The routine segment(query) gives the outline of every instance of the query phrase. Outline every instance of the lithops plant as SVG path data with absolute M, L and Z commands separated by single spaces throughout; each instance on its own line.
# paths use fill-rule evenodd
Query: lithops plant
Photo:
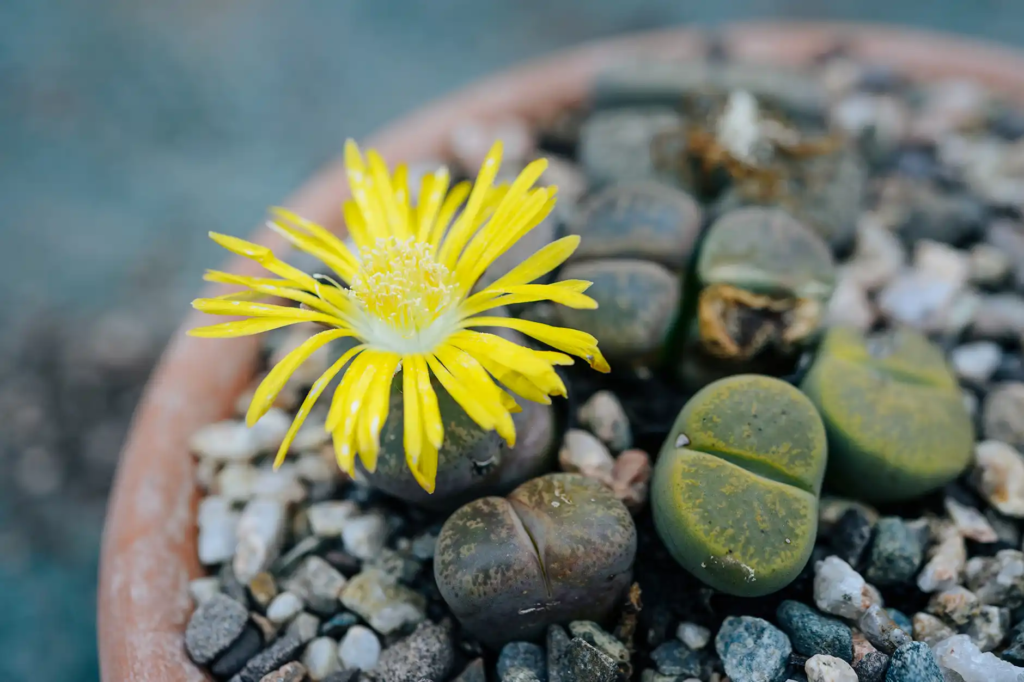
M 633 362 L 657 358 L 669 337 L 681 299 L 681 273 L 690 262 L 701 226 L 701 210 L 693 198 L 683 191 L 651 182 L 612 185 L 585 200 L 568 227 L 569 231 L 582 237 L 581 248 L 559 274 L 566 279 L 582 278 L 593 283 L 586 293 L 598 303 L 598 308 L 579 316 L 564 306 L 557 309 L 560 324 L 583 330 L 595 336 L 608 358 Z
M 674 559 L 706 584 L 729 594 L 749 597 L 765 595 L 783 588 L 801 572 L 812 552 L 817 531 L 818 501 L 827 458 L 826 431 L 811 401 L 796 388 L 780 380 L 760 375 L 738 375 L 712 383 L 693 396 L 682 409 L 661 451 L 652 481 L 651 502 L 656 529 Z
M 801 387 L 819 409 L 828 433 L 830 452 L 828 480 L 838 490 L 867 501 L 882 502 L 910 499 L 941 487 L 956 478 L 970 462 L 973 440 L 973 427 L 955 378 L 946 363 L 941 350 L 916 331 L 901 329 L 868 337 L 848 328 L 836 328 L 828 332 Z
M 522 400 L 522 411 L 512 416 L 519 436 L 514 447 L 510 448 L 496 432 L 482 430 L 441 386 L 435 386 L 441 418 L 445 428 L 445 441 L 439 450 L 435 489 L 433 494 L 423 490 L 408 468 L 403 443 L 404 408 L 400 381 L 396 381 L 392 389 L 390 411 L 381 433 L 380 451 L 376 471 L 370 474 L 360 464 L 359 469 L 371 485 L 406 502 L 430 508 L 451 509 L 471 499 L 484 495 L 504 493 L 532 477 L 553 469 L 559 439 L 559 425 L 554 406 Z
M 631 579 L 637 540 L 636 529 L 628 511 L 604 485 L 578 474 L 549 474 L 522 484 L 505 498 L 488 497 L 475 500 L 456 511 L 445 523 L 438 538 L 435 560 L 435 577 L 440 593 L 465 628 L 493 646 L 508 641 L 533 639 L 541 635 L 549 624 L 577 620 L 605 620 L 622 599 Z
M 679 357 L 679 370 L 684 382 L 695 387 L 702 383 L 688 371 L 702 357 L 713 358 L 726 371 L 767 370 L 756 365 L 759 359 L 772 356 L 785 360 L 793 358 L 818 336 L 827 304 L 835 285 L 835 267 L 831 253 L 823 240 L 782 209 L 751 207 L 727 212 L 711 225 L 700 249 L 695 269 L 698 288 L 695 316 Z

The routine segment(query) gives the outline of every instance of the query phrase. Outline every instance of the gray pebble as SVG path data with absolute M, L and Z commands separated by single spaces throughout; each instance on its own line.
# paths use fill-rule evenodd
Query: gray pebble
M 434 680 L 446 680 L 452 671 L 455 655 L 449 627 L 445 624 L 439 625 L 429 622 L 424 622 L 419 625 L 413 633 L 384 650 L 375 671 L 379 682 L 405 682 L 410 679 L 418 679 L 424 677 Z
M 546 639 L 547 667 L 549 682 L 572 682 L 568 669 L 568 661 L 566 655 L 570 640 L 564 629 L 558 625 L 552 625 L 548 627 Z
M 908 524 L 898 517 L 883 517 L 876 526 L 875 539 L 867 560 L 865 575 L 868 580 L 877 585 L 894 585 L 910 582 L 914 577 L 923 559 L 924 549 L 924 533 Z
M 217 594 L 201 605 L 191 616 L 185 634 L 185 645 L 191 659 L 198 664 L 206 666 L 241 636 L 249 620 L 248 610 L 236 601 L 225 595 Z
M 1014 294 L 1002 293 L 980 297 L 972 320 L 971 333 L 974 337 L 999 341 L 1018 341 L 1024 332 L 1024 299 Z
M 961 586 L 957 586 L 933 595 L 926 609 L 931 613 L 957 626 L 965 626 L 979 611 L 980 604 L 976 595 Z
M 947 625 L 939 618 L 931 614 L 920 612 L 913 617 L 913 636 L 914 640 L 924 642 L 930 646 L 933 646 L 939 642 L 955 634 L 955 631 Z
M 681 676 L 685 678 L 690 677 L 700 677 L 703 669 L 703 658 L 699 653 L 692 650 L 680 641 L 670 640 L 658 646 L 651 654 L 651 659 L 661 674 Z
M 910 635 L 898 626 L 891 616 L 882 608 L 875 603 L 864 613 L 858 621 L 858 626 L 870 643 L 879 650 L 887 654 L 891 654 L 900 647 L 912 641 Z
M 1020 550 L 1001 550 L 993 557 L 975 557 L 968 561 L 965 572 L 967 586 L 974 592 L 982 604 L 1011 607 L 1017 607 L 1024 603 L 1024 554 Z
M 733 682 L 768 682 L 778 679 L 785 670 L 792 649 L 788 637 L 781 631 L 763 619 L 743 616 L 726 618 L 715 640 L 716 650 L 723 661 L 725 672 Z
M 581 638 L 600 649 L 605 653 L 621 664 L 628 664 L 630 659 L 629 651 L 624 644 L 601 628 L 597 623 L 590 621 L 574 621 L 569 624 L 569 634 L 573 637 Z
M 533 670 L 522 667 L 514 667 L 507 670 L 504 674 L 500 676 L 500 682 L 542 682 Z
M 1024 421 L 1019 418 L 1024 412 L 1024 382 L 1008 382 L 999 385 L 987 395 L 983 404 L 982 422 L 985 438 L 1003 442 L 1019 450 L 1024 449 Z
M 484 663 L 482 659 L 478 658 L 469 663 L 457 677 L 451 682 L 487 682 Z
M 340 606 L 338 600 L 342 590 L 346 584 L 345 577 L 319 556 L 309 556 L 285 583 L 286 589 L 293 593 L 306 603 L 313 612 L 323 616 L 329 616 L 338 611 Z
M 597 392 L 586 401 L 579 411 L 580 421 L 615 452 L 621 452 L 631 447 L 632 443 L 632 434 L 630 424 L 620 401 L 611 391 L 603 390 Z
M 912 642 L 899 648 L 892 656 L 886 676 L 885 682 L 944 682 L 944 678 L 940 668 L 928 646 L 921 642 Z
M 345 607 L 364 618 L 377 632 L 386 635 L 408 626 L 424 621 L 426 602 L 422 595 L 396 582 L 378 570 L 370 569 L 363 571 L 352 578 L 342 592 L 341 599 Z
M 579 638 L 573 638 L 570 643 L 565 654 L 568 673 L 567 679 L 577 682 L 615 682 L 619 679 L 618 666 L 615 660 L 594 646 Z
M 214 576 L 193 579 L 189 584 L 189 593 L 195 606 L 199 606 L 218 594 L 221 590 L 220 579 Z
M 984 605 L 979 608 L 979 612 L 969 623 L 966 633 L 978 648 L 983 652 L 991 651 L 997 648 L 1006 638 L 1009 627 L 1009 611 L 1005 609 L 989 605 Z
M 341 535 L 346 551 L 358 558 L 366 560 L 374 558 L 383 548 L 387 538 L 387 523 L 384 517 L 376 512 L 349 519 L 344 525 Z
M 500 682 L 507 682 L 506 677 L 508 672 L 514 668 L 526 669 L 532 672 L 537 678 L 543 682 L 547 680 L 547 674 L 546 653 L 543 647 L 527 642 L 512 642 L 505 645 L 502 649 L 497 662 L 497 670 Z
M 243 668 L 249 660 L 259 652 L 264 643 L 263 635 L 255 625 L 250 624 L 246 627 L 241 636 L 224 651 L 210 666 L 210 671 L 216 678 L 224 678 L 232 676 Z
M 319 629 L 320 619 L 309 613 L 303 612 L 293 619 L 286 629 L 285 634 L 293 636 L 299 639 L 305 644 L 316 637 Z
M 890 660 L 886 654 L 875 651 L 866 654 L 853 666 L 858 678 L 858 682 L 884 682 L 886 673 L 888 669 Z
M 659 165 L 654 155 L 654 141 L 659 135 L 676 133 L 682 129 L 682 118 L 670 108 L 644 108 L 640 109 L 621 109 L 597 113 L 587 118 L 581 129 L 579 154 L 580 162 L 591 182 L 598 185 L 663 177 L 668 178 L 670 174 L 659 170 Z
M 286 663 L 296 660 L 300 651 L 306 643 L 300 638 L 292 634 L 287 633 L 274 641 L 265 649 L 250 659 L 239 673 L 231 678 L 231 682 L 258 682 L 267 674 L 278 669 Z
M 813 656 L 817 654 L 826 654 L 850 662 L 853 658 L 853 644 L 851 629 L 840 621 L 823 615 L 810 607 L 796 601 L 788 600 L 781 603 L 776 612 L 777 621 L 780 627 L 789 637 L 794 651 L 805 656 Z

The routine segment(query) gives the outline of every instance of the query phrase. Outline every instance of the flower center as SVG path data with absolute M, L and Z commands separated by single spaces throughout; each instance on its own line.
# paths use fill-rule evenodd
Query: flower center
M 404 240 L 391 237 L 377 240 L 376 246 L 360 250 L 361 267 L 358 276 L 351 282 L 349 293 L 365 314 L 360 331 L 370 345 L 401 354 L 427 352 L 443 340 L 452 329 L 454 318 L 456 291 L 449 268 L 436 261 L 430 245 L 411 238 Z

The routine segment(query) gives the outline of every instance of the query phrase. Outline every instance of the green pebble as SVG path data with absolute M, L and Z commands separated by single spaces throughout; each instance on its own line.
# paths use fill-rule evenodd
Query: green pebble
M 954 377 L 946 363 L 941 350 L 916 331 L 905 329 L 869 337 L 848 328 L 836 328 L 828 332 L 801 387 L 818 408 L 828 432 L 830 458 L 827 479 L 839 492 L 869 502 L 891 502 L 914 498 L 939 488 L 955 479 L 970 462 L 974 439 L 973 427 Z
M 795 652 L 809 657 L 819 654 L 834 656 L 848 662 L 853 661 L 853 643 L 851 629 L 839 620 L 824 615 L 808 606 L 796 601 L 786 600 L 781 603 L 776 613 L 779 626 L 789 637 Z
M 581 236 L 581 244 L 571 258 L 578 261 L 600 258 L 637 258 L 655 261 L 675 270 L 682 270 L 690 260 L 701 226 L 701 209 L 693 198 L 681 190 L 654 182 L 642 182 L 613 185 L 583 201 L 568 228 L 569 232 Z
M 593 283 L 586 293 L 598 303 L 598 308 L 593 310 L 577 310 L 559 306 L 557 310 L 561 325 L 589 333 L 597 338 L 602 352 L 610 359 L 632 360 L 645 358 L 658 352 L 665 344 L 675 318 L 680 296 L 679 277 L 657 263 L 633 259 L 603 259 L 570 264 L 561 270 L 561 279 L 582 279 Z
M 577 620 L 603 621 L 619 605 L 631 580 L 637 539 L 635 524 L 625 506 L 602 484 L 578 474 L 548 474 L 519 486 L 506 498 L 484 497 L 459 508 L 445 523 L 438 538 L 434 566 L 435 578 L 442 597 L 465 628 L 489 644 L 538 638 L 551 624 Z
M 701 390 L 683 407 L 663 447 L 652 480 L 651 501 L 656 529 L 673 557 L 686 569 L 712 587 L 733 595 L 752 597 L 772 593 L 790 583 L 804 567 L 812 552 L 817 530 L 818 500 L 827 457 L 825 430 L 811 402 L 795 388 L 775 378 L 755 375 L 741 375 L 720 380 Z

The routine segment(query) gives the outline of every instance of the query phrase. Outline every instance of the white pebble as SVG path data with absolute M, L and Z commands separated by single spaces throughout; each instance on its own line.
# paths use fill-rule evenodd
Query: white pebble
M 615 452 L 620 452 L 630 447 L 632 443 L 632 437 L 629 422 L 622 404 L 612 391 L 602 390 L 597 392 L 586 401 L 579 411 L 580 421 Z
M 606 446 L 595 436 L 589 432 L 579 429 L 569 429 L 565 435 L 563 443 L 558 456 L 560 466 L 563 471 L 580 474 L 610 485 L 614 466 L 614 459 Z
M 204 603 L 220 592 L 220 580 L 216 577 L 204 577 L 195 579 L 189 581 L 189 593 L 195 606 Z
M 250 429 L 243 421 L 231 420 L 211 424 L 201 428 L 193 434 L 190 443 L 191 450 L 201 457 L 223 462 L 249 461 L 262 451 L 266 451 L 278 446 L 282 440 L 291 422 L 291 417 L 281 409 L 272 408 Z
M 952 498 L 947 497 L 944 502 L 947 512 L 960 533 L 964 538 L 973 540 L 980 543 L 990 543 L 998 541 L 998 536 L 984 515 L 975 508 L 961 504 Z
M 1024 674 L 1024 670 L 998 658 L 994 654 L 981 652 L 968 636 L 960 634 L 949 638 L 935 645 L 932 650 L 940 666 L 958 673 L 965 682 L 1020 682 Z
M 319 453 L 305 453 L 298 456 L 295 460 L 295 465 L 296 471 L 299 477 L 309 482 L 328 482 L 336 478 L 338 470 L 335 464 Z
M 950 356 L 951 363 L 958 376 L 964 379 L 978 383 L 985 383 L 990 379 L 998 367 L 1002 354 L 1000 347 L 995 343 L 988 341 L 980 341 L 960 346 L 953 350 Z
M 1003 514 L 1019 518 L 1024 516 L 1024 459 L 1012 446 L 999 441 L 987 440 L 975 445 L 975 467 L 971 479 L 979 493 L 996 509 Z
M 709 642 L 711 633 L 709 629 L 691 622 L 683 622 L 678 626 L 676 634 L 677 638 L 685 644 L 692 650 L 699 650 L 704 648 Z
M 287 522 L 286 506 L 281 501 L 257 498 L 249 502 L 243 510 L 238 525 L 238 542 L 233 561 L 234 572 L 239 581 L 246 583 L 258 573 L 268 568 L 279 555 Z
M 247 463 L 229 463 L 217 474 L 215 482 L 215 490 L 217 494 L 231 501 L 245 502 L 252 498 L 255 484 L 259 472 Z
M 311 528 L 314 534 L 320 537 L 336 537 L 340 536 L 344 527 L 349 520 L 358 514 L 359 510 L 358 506 L 350 501 L 329 501 L 311 505 L 307 510 L 307 514 Z
M 335 640 L 328 637 L 319 637 L 310 642 L 307 646 L 302 656 L 302 662 L 307 670 L 308 677 L 315 682 L 322 680 L 332 673 L 342 669 L 337 653 L 338 649 Z
M 369 629 L 360 625 L 353 625 L 346 633 L 337 650 L 338 657 L 344 668 L 357 668 L 364 671 L 369 671 L 376 667 L 381 651 L 381 645 L 376 635 Z
M 273 623 L 277 625 L 283 625 L 291 620 L 303 610 L 303 602 L 297 595 L 289 591 L 285 591 L 277 595 L 267 607 L 266 616 Z
M 220 496 L 208 496 L 201 501 L 197 515 L 198 535 L 198 555 L 201 564 L 209 566 L 229 561 L 235 553 L 237 542 L 237 529 L 239 525 L 239 514 L 231 509 L 230 501 Z
M 820 610 L 854 620 L 858 619 L 876 600 L 877 591 L 865 581 L 863 577 L 846 562 L 835 556 L 829 556 L 825 560 L 817 562 L 815 566 L 815 577 L 813 587 L 815 603 Z
M 939 537 L 938 543 L 930 549 L 930 559 L 918 575 L 917 584 L 921 592 L 930 593 L 949 589 L 960 583 L 967 558 L 966 546 L 963 537 L 955 526 L 947 523 L 938 533 Z
M 346 550 L 355 557 L 364 560 L 371 559 L 377 556 L 385 545 L 387 534 L 387 522 L 381 514 L 371 513 L 361 516 L 353 517 L 346 522 L 341 533 L 344 546 Z
M 294 463 L 287 462 L 275 470 L 271 467 L 261 468 L 258 472 L 253 483 L 253 495 L 257 497 L 276 500 L 281 502 L 295 504 L 304 500 L 307 494 L 306 488 L 298 479 L 298 474 Z
M 852 667 L 845 661 L 839 658 L 822 654 L 818 654 L 805 661 L 805 672 L 808 678 L 808 682 L 857 682 L 858 678 Z

